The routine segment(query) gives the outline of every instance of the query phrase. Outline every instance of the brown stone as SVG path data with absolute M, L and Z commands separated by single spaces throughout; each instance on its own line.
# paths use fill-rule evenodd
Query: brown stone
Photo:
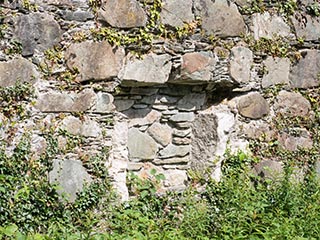
M 257 119 L 261 118 L 269 113 L 269 106 L 266 100 L 259 93 L 255 92 L 244 95 L 239 99 L 237 107 L 239 112 L 242 116 L 247 117 L 253 119 Z

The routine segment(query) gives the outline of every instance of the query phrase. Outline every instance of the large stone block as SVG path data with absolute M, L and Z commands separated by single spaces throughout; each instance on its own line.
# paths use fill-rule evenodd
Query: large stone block
M 17 58 L 7 62 L 0 62 L 0 87 L 6 87 L 14 85 L 18 82 L 33 82 L 33 81 L 38 75 L 38 74 L 33 64 L 27 60 L 22 58 Z
M 161 12 L 161 21 L 163 24 L 175 27 L 181 27 L 186 23 L 190 22 L 194 20 L 194 16 L 192 12 L 193 2 L 192 0 L 164 0 Z
M 157 84 L 163 84 L 167 82 L 169 78 L 169 73 L 170 75 L 172 65 L 171 61 L 171 56 L 167 54 L 157 55 L 152 53 L 147 55 L 141 60 L 140 59 L 128 60 L 126 64 L 119 74 L 119 77 L 122 81 L 122 86 L 149 86 Z
M 289 79 L 290 63 L 290 59 L 286 58 L 277 58 L 269 57 L 264 61 L 264 65 L 267 71 L 267 73 L 263 76 L 262 81 L 262 87 L 265 88 L 271 86 L 277 85 L 278 84 L 289 85 Z
M 204 113 L 196 116 L 195 120 L 192 123 L 192 130 L 191 145 L 192 149 L 191 154 L 191 168 L 195 170 L 203 171 L 213 163 L 215 156 L 215 152 L 218 140 L 217 125 L 217 119 L 215 114 L 208 114 Z
M 78 79 L 80 82 L 92 80 L 107 80 L 117 76 L 122 66 L 123 60 L 125 54 L 123 48 L 118 48 L 112 47 L 107 41 L 101 42 L 90 42 L 86 41 L 88 42 L 76 43 L 71 45 L 67 50 L 65 56 L 67 63 L 67 65 L 70 69 L 77 68 L 79 71 Z
M 246 26 L 244 22 L 243 18 L 239 12 L 237 6 L 233 3 L 229 1 L 225 0 L 217 0 L 213 1 L 209 0 L 195 0 L 195 7 L 197 14 L 201 17 L 202 21 L 202 27 L 206 32 L 208 34 L 212 34 L 223 38 L 228 37 L 232 37 L 239 36 L 246 31 Z
M 53 165 L 53 170 L 49 174 L 49 179 L 50 183 L 59 185 L 61 189 L 58 190 L 58 193 L 65 195 L 69 201 L 73 202 L 76 198 L 78 193 L 82 191 L 83 187 L 86 183 L 90 183 L 92 180 L 90 176 L 82 165 L 82 161 L 72 160 L 54 160 Z
M 104 0 L 101 7 L 98 11 L 99 20 L 101 20 L 107 23 L 113 27 L 124 28 L 142 27 L 146 25 L 147 21 L 147 15 L 139 4 L 137 0 Z
M 157 144 L 154 139 L 147 134 L 142 132 L 135 128 L 130 128 L 128 134 L 128 144 L 129 158 L 132 160 L 150 160 L 155 159 L 158 148 Z
M 237 83 L 244 84 L 249 82 L 251 77 L 251 67 L 253 63 L 253 54 L 251 50 L 245 47 L 239 46 L 231 49 L 230 64 L 230 74 L 231 76 Z
M 317 86 L 319 86 L 320 82 L 319 76 L 320 70 L 320 51 L 316 50 L 304 50 L 300 52 L 302 57 L 292 68 L 289 76 L 291 85 L 294 88 L 309 88 Z
M 309 15 L 296 12 L 294 16 L 291 17 L 292 22 L 296 33 L 297 38 L 302 38 L 308 41 L 314 41 L 319 39 L 320 33 L 320 17 L 313 17 Z
M 35 50 L 42 51 L 52 47 L 59 42 L 62 32 L 59 25 L 55 20 L 54 17 L 46 13 L 35 12 L 27 15 L 21 15 L 15 18 L 15 28 L 14 35 L 22 44 L 22 56 L 31 56 L 34 54 Z
M 161 124 L 157 122 L 150 127 L 149 126 L 148 132 L 150 136 L 154 138 L 157 142 L 163 146 L 167 146 L 171 141 L 172 137 L 172 129 L 167 125 Z

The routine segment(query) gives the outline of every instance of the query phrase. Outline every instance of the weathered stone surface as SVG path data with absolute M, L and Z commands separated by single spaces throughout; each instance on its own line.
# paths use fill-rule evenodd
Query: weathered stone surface
M 140 27 L 145 26 L 147 21 L 147 15 L 139 4 L 137 0 L 104 0 L 101 7 L 98 11 L 99 20 L 101 20 L 107 23 L 113 27 L 123 28 L 127 28 Z
M 246 27 L 243 18 L 239 12 L 237 7 L 234 3 L 223 0 L 218 0 L 214 1 L 208 0 L 195 0 L 195 9 L 197 10 L 197 14 L 201 17 L 202 21 L 202 28 L 209 34 L 213 34 L 220 37 L 232 37 L 241 35 L 241 33 L 245 33 Z
M 171 134 L 175 137 L 179 137 L 182 138 L 190 136 L 192 131 L 191 129 L 183 130 L 174 129 L 173 134 Z
M 320 82 L 319 76 L 320 68 L 320 51 L 314 50 L 304 50 L 300 52 L 302 57 L 297 64 L 292 67 L 290 75 L 290 82 L 292 87 L 295 88 L 308 88 L 316 86 L 319 86 Z
M 114 101 L 114 104 L 116 108 L 116 110 L 120 112 L 123 111 L 130 109 L 134 104 L 134 100 L 126 99 L 118 99 Z
M 73 160 L 53 160 L 53 170 L 49 174 L 49 179 L 50 183 L 57 183 L 62 189 L 58 189 L 58 193 L 67 195 L 67 199 L 72 202 L 76 199 L 78 192 L 81 192 L 85 183 L 89 183 L 92 181 L 90 176 L 82 165 L 81 161 Z
M 269 106 L 266 100 L 259 93 L 255 92 L 241 96 L 239 100 L 237 107 L 239 112 L 242 116 L 247 117 L 253 119 L 257 119 L 261 118 L 269 113 Z
M 164 186 L 168 188 L 173 191 L 181 191 L 185 189 L 186 187 L 187 182 L 188 178 L 186 171 L 182 170 L 168 170 L 164 172 L 165 177 Z
M 101 42 L 90 42 L 86 41 L 86 42 L 72 44 L 67 50 L 65 54 L 67 65 L 70 69 L 76 68 L 79 70 L 78 81 L 82 82 L 90 80 L 106 80 L 117 76 L 121 68 L 124 57 L 124 50 L 121 48 L 116 48 L 112 47 L 109 43 L 105 41 Z
M 254 172 L 263 179 L 266 180 L 275 180 L 280 179 L 284 172 L 283 165 L 281 162 L 279 162 L 271 160 L 264 160 L 254 166 Z
M 172 116 L 169 120 L 173 122 L 190 122 L 194 120 L 195 116 L 196 115 L 192 112 L 183 112 Z
M 18 16 L 15 20 L 15 27 L 14 36 L 21 42 L 22 46 L 22 56 L 30 56 L 34 54 L 35 50 L 42 51 L 52 47 L 59 42 L 62 32 L 58 23 L 54 19 L 54 17 L 48 14 L 35 12 L 27 15 L 22 15 Z
M 130 128 L 128 134 L 128 146 L 129 156 L 131 160 L 135 159 L 142 160 L 151 160 L 155 158 L 158 148 L 157 144 L 154 139 L 147 134 L 140 132 L 138 129 L 134 128 Z
M 295 134 L 294 136 L 290 134 L 286 133 L 284 133 L 280 134 L 278 138 L 280 145 L 281 146 L 287 150 L 291 151 L 295 151 L 301 148 L 307 149 L 312 148 L 313 144 L 310 133 L 305 129 L 293 129 L 295 130 Z
M 189 154 L 191 149 L 190 146 L 181 146 L 170 144 L 168 146 L 163 149 L 159 152 L 160 158 L 166 158 L 179 157 L 183 157 Z
M 157 122 L 148 128 L 148 132 L 150 136 L 154 138 L 157 142 L 163 146 L 167 146 L 171 141 L 172 135 L 172 129 L 167 125 L 161 124 Z
M 160 17 L 161 15 L 161 21 L 163 24 L 175 27 L 181 27 L 186 23 L 190 22 L 194 20 L 194 16 L 192 12 L 193 2 L 192 0 L 164 0 L 162 3 L 162 7 Z
M 171 71 L 172 64 L 170 60 L 171 56 L 167 54 L 157 55 L 152 53 L 146 56 L 141 60 L 137 59 L 133 60 L 129 60 L 121 71 L 119 77 L 122 81 L 122 86 L 148 86 L 158 84 L 162 84 L 168 81 L 169 75 Z
M 247 138 L 252 139 L 257 139 L 266 141 L 270 141 L 275 138 L 275 131 L 270 128 L 270 127 L 267 123 L 263 122 L 256 121 L 252 121 L 244 126 L 243 128 L 243 132 L 244 132 Z
M 45 153 L 47 147 L 47 143 L 45 138 L 41 136 L 37 135 L 32 135 L 30 143 L 31 143 L 31 148 L 30 150 L 36 155 L 34 156 L 39 156 L 44 153 Z M 0 130 L 0 137 L 1 135 L 1 128 Z M 0 119 L 0 123 L 1 125 L 1 121 Z
M 82 123 L 80 119 L 73 116 L 69 116 L 65 118 L 64 118 L 61 124 L 61 129 L 66 131 L 71 134 L 76 135 L 80 135 Z
M 269 57 L 264 61 L 264 65 L 267 71 L 267 74 L 263 76 L 262 81 L 262 87 L 265 88 L 279 84 L 282 84 L 289 85 L 290 60 L 287 58 L 277 58 Z
M 217 130 L 217 117 L 213 114 L 207 114 L 203 113 L 198 115 L 192 123 L 192 140 L 191 144 L 192 148 L 191 157 L 191 168 L 200 171 L 205 170 L 214 159 L 216 147 L 218 139 Z
M 173 137 L 172 142 L 173 144 L 178 145 L 187 145 L 191 143 L 193 141 L 189 138 L 183 138 L 177 137 Z
M 187 53 L 182 56 L 182 63 L 181 67 L 180 72 L 174 79 L 170 80 L 170 82 L 182 84 L 198 84 L 205 83 L 211 80 L 212 80 L 214 67 L 216 62 L 214 58 L 208 54 L 206 53 Z
M 114 110 L 115 108 L 115 106 L 113 104 L 114 99 L 112 95 L 108 93 L 99 92 L 97 95 L 97 99 L 95 108 L 95 112 L 104 113 L 110 112 Z
M 296 12 L 294 16 L 291 17 L 292 22 L 296 33 L 297 38 L 302 38 L 308 41 L 313 40 L 318 40 L 320 35 L 320 17 L 313 17 L 309 15 Z
M 280 112 L 288 116 L 306 116 L 310 113 L 311 109 L 311 105 L 309 101 L 303 97 L 300 93 L 284 91 L 280 91 L 277 97 L 276 102 L 274 105 L 274 108 L 276 112 Z
M 137 87 L 133 87 L 132 89 L 131 87 L 130 94 L 135 95 L 141 95 L 150 96 L 155 94 L 159 91 L 158 90 L 157 88 L 153 88 L 147 87 L 149 88 Z
M 186 95 L 180 100 L 178 101 L 177 106 L 178 109 L 184 111 L 192 111 L 201 109 L 204 105 L 206 98 L 206 94 L 204 93 L 191 93 L 187 95 Z
M 275 35 L 282 36 L 284 37 L 289 36 L 290 32 L 290 28 L 284 21 L 280 16 L 274 15 L 270 15 L 270 13 L 266 11 L 267 12 L 261 13 L 257 13 L 253 14 L 253 18 L 252 22 L 253 22 L 252 30 L 254 34 L 254 39 L 258 39 L 262 37 L 268 38 L 272 38 Z
M 40 94 L 37 100 L 35 107 L 43 112 L 84 112 L 89 110 L 94 104 L 96 100 L 96 96 L 92 89 L 86 89 L 78 94 L 71 94 L 56 92 L 51 92 Z
M 6 87 L 10 86 L 15 85 L 16 82 L 32 82 L 34 78 L 38 76 L 37 72 L 33 64 L 27 60 L 22 58 L 16 58 L 16 59 L 6 62 L 0 62 L 0 87 Z
M 78 11 L 63 10 L 59 12 L 59 13 L 63 19 L 67 20 L 68 21 L 76 21 L 83 22 L 94 19 L 94 14 L 88 11 L 76 10 Z
M 253 63 L 253 54 L 251 50 L 245 47 L 239 46 L 240 47 L 235 47 L 231 49 L 230 64 L 230 74 L 233 79 L 237 82 L 241 84 L 249 82 L 251 77 L 251 67 Z

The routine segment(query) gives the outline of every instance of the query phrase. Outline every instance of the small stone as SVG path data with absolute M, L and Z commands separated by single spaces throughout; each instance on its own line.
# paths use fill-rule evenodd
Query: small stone
M 191 149 L 190 146 L 183 146 L 185 145 L 179 146 L 171 144 L 168 145 L 168 146 L 163 149 L 159 152 L 160 158 L 164 158 L 179 157 L 183 157 L 189 154 Z
M 134 100 L 120 99 L 119 100 L 115 100 L 114 103 L 115 106 L 117 111 L 121 112 L 129 109 L 133 106 L 135 102 Z
M 279 84 L 282 84 L 289 85 L 289 78 L 290 64 L 290 60 L 287 58 L 274 58 L 269 56 L 264 62 L 264 65 L 267 71 L 267 74 L 263 76 L 262 81 L 262 87 L 265 88 Z
M 233 2 L 229 2 L 224 0 L 217 0 L 213 1 L 209 0 L 195 0 L 195 9 L 197 13 L 202 19 L 202 27 L 208 35 L 212 34 L 216 36 L 224 38 L 229 37 L 234 37 L 239 36 L 246 32 L 246 26 L 244 22 L 243 18 L 239 12 L 237 6 Z
M 73 104 L 74 102 L 71 96 L 65 93 L 53 92 L 48 92 L 50 93 L 40 94 L 37 101 L 35 107 L 38 109 L 42 112 L 68 112 L 72 111 Z
M 99 92 L 97 95 L 97 100 L 95 110 L 95 112 L 102 113 L 107 113 L 112 111 L 116 108 L 115 107 L 113 104 L 114 98 L 111 94 L 107 93 Z
M 153 105 L 152 108 L 159 111 L 164 111 L 168 110 L 168 106 L 164 105 Z
M 269 179 L 270 180 L 276 180 L 280 179 L 283 175 L 284 173 L 283 164 L 280 162 L 275 161 L 271 160 L 264 160 L 254 166 L 254 170 L 257 176 L 259 176 L 265 180 Z
M 143 9 L 136 0 L 107 0 L 102 2 L 102 6 L 98 11 L 99 20 L 106 22 L 113 27 L 120 28 L 125 28 L 144 27 L 147 22 L 147 16 Z
M 152 162 L 157 165 L 170 164 L 186 164 L 190 161 L 190 157 L 188 156 L 184 157 L 178 157 L 163 159 L 157 159 Z
M 230 74 L 233 79 L 237 82 L 241 84 L 249 82 L 251 77 L 251 67 L 253 63 L 253 54 L 251 50 L 245 47 L 239 46 L 241 47 L 235 47 L 231 49 L 230 64 Z
M 156 122 L 151 126 L 149 127 L 148 132 L 150 136 L 154 138 L 157 142 L 163 146 L 166 146 L 171 142 L 172 130 L 168 125 L 161 124 L 157 122 Z
M 80 82 L 92 80 L 107 80 L 117 76 L 121 68 L 125 53 L 123 49 L 119 47 L 113 47 L 106 41 L 98 42 L 94 42 L 84 41 L 86 42 L 76 43 L 71 45 L 66 51 L 65 56 L 68 68 L 71 69 L 77 68 L 79 72 L 78 79 Z
M 81 129 L 81 133 L 80 131 L 81 136 L 88 137 L 98 138 L 99 137 L 102 135 L 102 132 L 101 128 L 97 122 L 89 119 L 86 119 L 82 124 Z
M 62 188 L 57 190 L 59 194 L 67 194 L 68 201 L 74 202 L 77 197 L 77 193 L 81 192 L 85 183 L 90 183 L 92 180 L 90 176 L 82 165 L 81 161 L 73 160 L 53 160 L 53 170 L 49 174 L 49 182 L 52 184 L 56 183 Z
M 77 112 L 83 112 L 87 111 L 96 104 L 97 97 L 95 93 L 92 89 L 87 88 L 82 91 L 75 96 L 74 101 L 72 108 L 72 111 Z
M 151 96 L 157 93 L 158 92 L 158 88 L 154 88 L 146 87 L 148 88 L 138 87 L 132 87 L 130 91 L 130 94 L 135 95 L 140 95 Z
M 186 185 L 188 178 L 186 171 L 182 170 L 168 170 L 164 172 L 165 177 L 164 186 L 165 186 L 171 190 L 169 191 L 183 191 L 186 187 Z
M 239 100 L 237 107 L 239 112 L 242 116 L 247 117 L 253 119 L 257 119 L 261 118 L 269 113 L 269 106 L 266 100 L 259 93 L 255 92 L 241 96 Z
M 173 110 L 167 110 L 162 112 L 162 115 L 167 116 L 174 115 L 178 114 L 179 111 L 175 109 Z
M 64 130 L 73 135 L 80 135 L 81 131 L 82 123 L 79 118 L 73 117 L 74 116 L 69 116 L 65 118 L 64 118 L 61 124 L 61 125 L 60 129 Z
M 187 129 L 191 127 L 191 123 L 189 122 L 175 122 L 174 124 L 176 128 L 181 129 Z
M 305 50 L 301 51 L 301 53 L 302 58 L 298 61 L 298 63 L 293 66 L 290 73 L 290 79 L 291 87 L 294 88 L 309 88 L 319 86 L 320 82 L 319 76 L 320 68 L 320 51 L 316 50 Z
M 277 97 L 276 102 L 274 105 L 274 108 L 276 112 L 280 112 L 288 116 L 294 116 L 292 117 L 299 116 L 308 116 L 311 110 L 311 106 L 310 102 L 306 99 L 299 93 L 285 91 L 283 90 L 284 91 L 280 91 Z
M 22 82 L 20 83 L 27 82 L 34 82 L 34 80 L 38 75 L 38 74 L 33 64 L 27 60 L 23 58 L 17 58 L 7 62 L 0 62 L 0 87 L 6 87 L 15 85 L 18 82 Z
M 138 171 L 142 169 L 144 164 L 143 163 L 129 162 L 128 165 L 127 170 L 130 171 Z
M 257 13 L 253 14 L 253 23 L 252 30 L 254 34 L 254 38 L 257 39 L 264 37 L 267 38 L 273 38 L 274 35 L 285 37 L 289 36 L 290 32 L 290 28 L 288 24 L 286 24 L 281 16 L 273 15 L 269 15 L 271 14 L 267 11 L 266 11 L 262 13 Z
M 62 32 L 59 25 L 55 20 L 53 16 L 46 13 L 33 12 L 29 14 L 21 15 L 15 18 L 15 25 L 14 36 L 21 42 L 22 46 L 22 56 L 32 56 L 36 50 L 43 51 L 48 49 L 52 47 L 59 42 Z
M 161 16 L 161 22 L 166 25 L 168 25 L 174 27 L 183 27 L 185 23 L 186 23 L 190 22 L 194 20 L 194 16 L 192 12 L 193 2 L 192 0 L 164 0 L 162 3 L 162 8 L 160 16 Z
M 173 134 L 174 137 L 178 137 L 183 138 L 191 135 L 192 130 L 191 129 L 183 130 L 174 129 Z
M 172 143 L 176 145 L 186 145 L 191 144 L 191 139 L 189 138 L 183 138 L 175 137 L 172 139 Z
M 206 94 L 204 93 L 190 93 L 192 94 L 185 95 L 182 99 L 178 101 L 177 106 L 178 109 L 184 111 L 192 111 L 201 109 L 204 105 L 206 98 Z
M 148 105 L 146 104 L 135 104 L 131 107 L 135 109 L 143 109 L 148 108 Z
M 151 160 L 155 158 L 158 148 L 157 144 L 154 139 L 147 134 L 145 133 L 140 132 L 139 130 L 135 128 L 130 128 L 128 134 L 128 145 L 127 143 L 130 159 L 132 159 Z
M 161 113 L 157 111 L 153 110 L 149 111 L 151 110 L 147 108 L 145 109 L 132 109 L 122 112 L 126 115 L 127 115 L 130 120 L 129 125 L 130 127 L 135 126 L 139 126 L 150 125 L 161 118 Z
M 192 112 L 182 112 L 184 113 L 179 113 L 175 115 L 171 116 L 169 120 L 173 122 L 192 122 L 195 118 L 195 114 Z
M 171 61 L 171 56 L 167 54 L 157 55 L 152 53 L 147 55 L 141 60 L 139 59 L 129 60 L 119 74 L 119 77 L 122 81 L 122 86 L 150 86 L 158 84 L 163 84 L 167 82 L 169 78 L 169 73 L 170 75 L 172 65 Z

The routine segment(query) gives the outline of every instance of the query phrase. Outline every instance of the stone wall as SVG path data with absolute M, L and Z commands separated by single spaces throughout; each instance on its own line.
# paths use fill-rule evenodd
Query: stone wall
M 13 104 L 3 101 L 1 117 L 1 137 L 7 142 L 8 155 L 26 132 L 30 135 L 32 147 L 36 157 L 48 147 L 48 134 L 57 138 L 59 150 L 53 160 L 55 169 L 49 174 L 50 181 L 58 181 L 73 200 L 85 181 L 90 182 L 92 178 L 84 166 L 87 157 L 104 152 L 108 152 L 103 160 L 113 182 L 123 199 L 128 199 L 126 180 L 128 171 L 136 172 L 142 177 L 147 177 L 152 168 L 165 175 L 164 189 L 181 190 L 187 185 L 189 170 L 204 174 L 209 167 L 212 177 L 219 179 L 221 162 L 226 148 L 248 150 L 249 139 L 262 139 L 266 142 L 276 141 L 287 150 L 294 151 L 299 147 L 313 148 L 312 135 L 307 129 L 297 126 L 294 131 L 279 131 L 273 127 L 279 113 L 294 117 L 305 117 L 311 121 L 318 116 L 313 113 L 310 102 L 296 89 L 312 89 L 319 86 L 320 58 L 319 46 L 320 18 L 314 10 L 319 5 L 311 0 L 291 1 L 280 1 L 174 0 L 153 1 L 141 0 L 40 0 L 6 0 L 1 2 L 0 55 L 0 85 L 4 90 L 19 83 L 31 85 L 35 92 L 32 101 L 26 101 L 27 118 L 5 110 L 6 104 Z

